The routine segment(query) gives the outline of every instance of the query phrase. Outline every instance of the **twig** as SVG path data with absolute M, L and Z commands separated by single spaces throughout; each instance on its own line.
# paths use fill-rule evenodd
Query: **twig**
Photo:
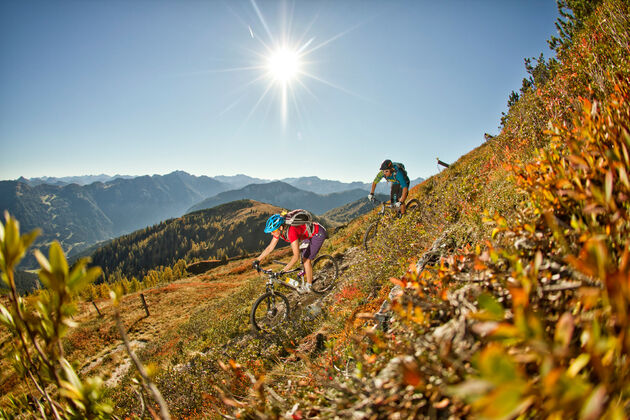
M 548 292 L 559 291 L 576 289 L 581 287 L 583 282 L 577 281 L 574 282 L 564 282 L 557 284 L 546 286 L 542 288 L 544 292 Z
M 10 270 L 6 273 L 9 278 L 9 284 L 11 288 L 12 303 L 19 319 L 23 321 L 24 328 L 36 351 L 40 356 L 42 361 L 49 369 L 56 380 L 56 384 L 60 384 L 59 376 L 56 370 L 52 365 L 41 348 L 34 333 L 29 326 L 27 322 L 25 322 L 25 318 L 18 303 L 17 289 L 15 288 L 14 271 Z M 24 350 L 29 366 L 26 370 L 37 389 L 47 401 L 56 419 L 61 419 L 56 407 L 48 392 L 42 387 L 40 387 L 40 383 L 44 383 L 38 371 L 33 372 L 30 367 L 35 368 L 35 364 L 30 354 L 24 334 L 18 334 Z M 34 378 L 36 374 L 37 380 Z
M 285 399 L 278 395 L 270 386 L 266 387 L 267 393 L 268 391 L 270 395 L 278 401 L 281 402 L 285 402 Z
M 143 394 L 134 387 L 133 390 L 137 395 L 140 402 L 141 410 L 139 416 L 139 418 L 143 418 L 144 414 L 146 410 L 146 407 Z
M 91 301 L 91 302 L 95 308 L 99 317 L 102 317 L 102 315 L 98 307 L 94 301 Z
M 146 302 L 145 297 L 143 293 L 140 294 L 140 295 L 143 306 L 147 317 L 151 316 L 150 315 L 148 306 Z

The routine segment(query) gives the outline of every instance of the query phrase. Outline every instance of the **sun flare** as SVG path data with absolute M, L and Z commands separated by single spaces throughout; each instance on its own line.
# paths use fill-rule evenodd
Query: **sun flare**
M 271 77 L 276 81 L 283 83 L 287 83 L 295 79 L 298 75 L 300 71 L 300 58 L 297 52 L 286 48 L 279 48 L 271 53 L 267 60 L 267 69 Z
M 252 6 L 259 22 L 246 23 L 248 39 L 258 44 L 255 48 L 246 47 L 253 55 L 254 60 L 247 65 L 220 71 L 247 71 L 256 70 L 257 76 L 237 90 L 243 90 L 247 87 L 260 83 L 263 87 L 262 92 L 246 117 L 246 122 L 258 110 L 263 102 L 268 98 L 280 105 L 280 113 L 283 127 L 286 127 L 290 110 L 299 119 L 304 118 L 303 105 L 299 103 L 302 95 L 307 94 L 317 100 L 317 96 L 309 86 L 309 82 L 316 82 L 348 93 L 352 93 L 316 75 L 310 67 L 317 62 L 314 53 L 323 48 L 352 30 L 357 26 L 351 27 L 332 37 L 316 43 L 316 37 L 308 34 L 315 20 L 306 26 L 306 31 L 302 34 L 296 34 L 291 31 L 293 18 L 285 15 L 278 25 L 281 30 L 274 32 L 258 6 L 257 0 L 250 0 Z M 240 97 L 221 112 L 227 112 L 241 101 Z

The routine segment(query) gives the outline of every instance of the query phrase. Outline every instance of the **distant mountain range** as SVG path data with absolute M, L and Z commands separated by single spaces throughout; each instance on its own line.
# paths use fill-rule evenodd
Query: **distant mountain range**
M 322 214 L 322 218 L 331 222 L 337 225 L 342 225 L 348 223 L 357 217 L 372 211 L 377 206 L 371 202 L 367 198 L 363 197 L 357 200 L 335 208 L 328 211 Z M 385 201 L 389 200 L 389 195 L 377 194 L 376 198 L 381 201 Z
M 44 246 L 57 239 L 66 253 L 78 251 L 98 242 L 130 232 L 182 214 L 193 204 L 224 190 L 230 186 L 208 177 L 195 177 L 183 172 L 174 172 L 163 176 L 158 175 L 139 177 L 128 179 L 118 178 L 106 183 L 98 182 L 83 186 L 76 184 L 61 186 L 42 184 L 34 186 L 18 181 L 0 181 L 0 211 L 7 210 L 20 221 L 22 231 L 29 231 L 38 227 L 43 231 L 35 245 Z M 34 264 L 32 257 L 25 261 L 26 266 Z
M 360 189 L 369 190 L 371 186 L 371 182 L 354 182 L 346 183 L 334 180 L 321 179 L 315 176 L 310 177 L 286 178 L 278 180 L 300 189 L 313 192 L 319 194 L 326 194 L 354 189 Z M 96 182 L 106 183 L 118 179 L 131 179 L 139 177 L 126 175 L 117 175 L 111 176 L 102 174 L 100 175 L 72 176 L 66 177 L 48 177 L 28 178 L 20 177 L 17 181 L 25 183 L 31 186 L 36 186 L 44 184 L 63 186 L 73 184 L 77 184 L 83 186 Z M 227 176 L 222 175 L 211 177 L 202 176 L 198 178 L 211 178 L 220 182 L 225 185 L 224 190 L 239 189 L 251 184 L 262 184 L 277 181 L 252 177 L 242 174 Z M 382 182 L 377 186 L 376 193 L 387 193 L 389 189 L 387 183 Z M 412 187 L 424 181 L 422 177 L 410 181 Z M 176 173 L 185 173 L 178 170 Z
M 117 175 L 111 176 L 103 174 L 98 175 L 75 176 L 63 177 L 47 177 L 31 178 L 29 179 L 22 177 L 16 180 L 25 183 L 31 186 L 35 186 L 45 184 L 60 186 L 70 185 L 68 184 L 88 185 L 95 182 L 108 182 L 119 178 L 126 179 L 136 178 L 134 176 L 124 175 Z
M 238 190 L 232 190 L 220 193 L 212 197 L 206 199 L 188 209 L 188 212 L 190 212 L 213 207 L 236 200 L 249 199 L 268 203 L 288 209 L 301 208 L 308 210 L 315 214 L 321 214 L 327 211 L 366 196 L 365 190 L 359 189 L 354 189 L 341 192 L 326 194 L 318 194 L 296 188 L 284 182 L 278 181 L 261 184 L 251 184 Z
M 0 213 L 7 210 L 20 221 L 22 232 L 40 228 L 42 233 L 35 245 L 44 249 L 54 240 L 58 240 L 67 254 L 73 255 L 93 245 L 199 209 L 208 208 L 236 200 L 250 199 L 286 208 L 305 208 L 318 215 L 363 198 L 370 184 L 357 182 L 349 183 L 320 179 L 316 177 L 286 178 L 288 182 L 264 180 L 243 175 L 212 177 L 191 175 L 181 170 L 169 174 L 137 177 L 117 176 L 105 181 L 89 182 L 95 179 L 108 179 L 108 175 L 99 175 L 80 177 L 21 179 L 12 181 L 0 181 Z M 35 266 L 34 258 L 30 256 L 24 260 L 23 269 Z M 387 184 L 381 183 L 378 188 L 387 191 Z
M 334 180 L 322 179 L 316 176 L 293 178 L 286 178 L 278 180 L 269 180 L 251 177 L 239 174 L 234 176 L 215 176 L 214 178 L 231 186 L 231 189 L 239 189 L 251 184 L 263 184 L 278 181 L 286 183 L 302 190 L 313 192 L 317 194 L 327 194 L 341 192 L 356 189 L 361 189 L 369 192 L 371 186 L 371 182 L 358 182 L 358 181 L 347 183 Z M 389 186 L 385 181 L 377 185 L 376 193 L 389 194 Z M 424 178 L 417 178 L 411 181 L 412 187 L 424 181 Z

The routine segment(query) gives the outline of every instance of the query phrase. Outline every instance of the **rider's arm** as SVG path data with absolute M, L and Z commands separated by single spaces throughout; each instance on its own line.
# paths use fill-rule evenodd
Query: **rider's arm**
M 399 200 L 401 203 L 405 203 L 406 199 L 407 199 L 408 191 L 409 190 L 408 187 L 404 187 L 402 190 L 402 194 Z
M 395 177 L 397 182 L 399 183 L 402 189 L 402 195 L 399 200 L 402 203 L 404 203 L 407 197 L 409 186 L 404 176 L 401 171 L 396 171 Z
M 372 188 L 372 192 L 373 194 L 376 184 L 377 184 L 381 181 L 384 176 L 384 172 L 382 170 L 378 172 L 378 173 L 373 181 Z
M 269 244 L 257 258 L 257 260 L 262 262 L 262 260 L 274 250 L 279 240 L 279 235 L 278 237 L 274 236 Z
M 283 271 L 289 271 L 295 264 L 298 261 L 299 257 L 299 240 L 295 240 L 290 244 L 293 254 L 293 255 L 291 259 L 284 268 Z
M 375 190 L 377 184 L 376 183 L 372 183 L 371 190 L 371 192 L 369 193 L 374 194 Z

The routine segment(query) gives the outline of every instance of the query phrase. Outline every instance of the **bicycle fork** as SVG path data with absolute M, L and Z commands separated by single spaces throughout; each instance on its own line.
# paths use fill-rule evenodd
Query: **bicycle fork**
M 267 316 L 270 317 L 275 317 L 275 316 L 277 312 L 276 301 L 276 297 L 274 292 L 272 291 L 270 296 L 267 301 Z

